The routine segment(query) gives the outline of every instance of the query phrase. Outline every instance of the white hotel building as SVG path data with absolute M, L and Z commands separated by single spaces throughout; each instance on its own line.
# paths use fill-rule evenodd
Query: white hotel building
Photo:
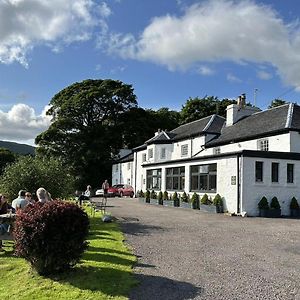
M 282 208 L 282 215 L 289 215 L 289 205 L 292 197 L 300 198 L 300 106 L 291 103 L 264 111 L 244 105 L 244 99 L 240 98 L 238 105 L 234 104 L 228 106 L 226 119 L 216 114 L 181 126 L 171 131 L 159 131 L 150 139 L 114 164 L 112 170 L 112 184 L 127 183 L 132 185 L 136 191 L 143 190 L 167 191 L 171 193 L 184 191 L 191 195 L 195 192 L 201 196 L 206 193 L 213 198 L 218 193 L 223 198 L 224 209 L 235 214 L 244 211 L 253 216 L 258 215 L 257 205 L 262 196 L 266 196 L 269 201 L 276 195 Z

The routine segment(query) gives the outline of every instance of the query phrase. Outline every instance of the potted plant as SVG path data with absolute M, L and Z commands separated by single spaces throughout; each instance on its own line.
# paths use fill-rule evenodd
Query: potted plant
M 273 197 L 270 204 L 270 208 L 268 214 L 269 218 L 270 217 L 276 218 L 281 217 L 281 208 L 278 200 L 277 197 Z
M 174 203 L 174 207 L 179 207 L 180 206 L 179 199 L 177 192 L 176 192 L 172 195 L 172 199 Z
M 260 217 L 266 217 L 268 216 L 269 206 L 267 198 L 265 196 L 263 197 L 262 197 L 258 204 L 259 214 Z
M 219 213 L 223 213 L 223 201 L 222 197 L 218 194 L 214 197 L 213 201 L 213 205 L 214 204 L 216 208 L 216 212 Z
M 158 195 L 158 203 L 159 205 L 163 205 L 163 194 L 161 190 Z
M 199 195 L 198 194 L 194 192 L 194 194 L 192 196 L 191 200 L 191 204 L 193 209 L 200 209 L 199 199 Z
M 155 191 L 153 189 L 150 194 L 150 204 L 156 204 L 157 205 L 158 204 L 157 195 Z
M 212 205 L 213 203 L 210 198 L 209 198 L 207 194 L 204 194 L 201 199 L 200 202 L 200 210 L 205 211 L 203 212 L 216 213 L 216 206 Z
M 145 194 L 145 201 L 146 203 L 150 203 L 150 192 L 148 189 Z
M 163 194 L 163 205 L 166 206 L 172 206 L 173 208 L 174 204 L 174 201 L 169 199 L 169 196 L 167 191 L 166 190 Z
M 146 201 L 145 196 L 145 195 L 143 191 L 141 190 L 137 192 L 137 195 L 139 199 L 139 202 L 144 203 L 145 203 L 145 199 Z
M 191 206 L 189 202 L 189 196 L 185 193 L 187 192 L 183 192 L 183 194 L 181 196 L 180 207 L 185 208 L 191 208 Z
M 300 208 L 297 200 L 294 196 L 291 200 L 290 205 L 290 216 L 293 217 L 298 217 L 299 219 L 300 215 Z

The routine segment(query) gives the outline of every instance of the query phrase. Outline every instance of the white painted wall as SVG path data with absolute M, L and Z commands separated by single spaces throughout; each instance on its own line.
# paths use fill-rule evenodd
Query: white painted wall
M 128 184 L 132 185 L 134 182 L 134 176 L 133 161 L 129 162 L 127 162 L 115 164 L 113 164 L 112 171 L 112 181 L 111 185 L 120 184 Z
M 272 198 L 275 196 L 277 197 L 281 206 L 282 214 L 285 215 L 290 215 L 289 207 L 290 201 L 294 195 L 299 201 L 300 191 L 300 161 L 291 160 L 275 159 L 249 158 L 243 158 L 242 183 L 241 187 L 242 193 L 242 210 L 247 212 L 250 215 L 254 216 L 258 215 L 258 209 L 257 207 L 258 203 L 263 196 L 266 196 L 270 204 Z M 255 182 L 255 161 L 263 161 L 264 165 L 264 177 L 262 183 Z M 271 162 L 279 162 L 279 183 L 271 183 Z M 294 164 L 294 183 L 287 183 L 287 163 Z

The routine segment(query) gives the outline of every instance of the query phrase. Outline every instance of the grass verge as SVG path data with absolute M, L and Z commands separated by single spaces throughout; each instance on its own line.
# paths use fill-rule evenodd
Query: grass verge
M 13 242 L 5 241 L 4 246 L 5 252 L 0 252 L 0 296 L 10 300 L 15 299 L 21 300 L 30 299 L 98 299 L 127 299 L 130 290 L 136 283 L 132 273 L 132 267 L 136 260 L 129 249 L 123 244 L 123 236 L 117 223 L 103 223 L 98 212 L 94 217 L 90 217 L 90 223 L 89 248 L 85 253 L 80 264 L 76 265 L 71 271 L 50 277 L 43 277 L 32 271 L 29 265 L 24 259 L 18 258 L 13 255 Z

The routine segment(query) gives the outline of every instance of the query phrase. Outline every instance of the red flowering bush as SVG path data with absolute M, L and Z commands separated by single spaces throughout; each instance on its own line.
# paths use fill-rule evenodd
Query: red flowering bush
M 17 255 L 26 259 L 39 274 L 50 274 L 66 270 L 75 265 L 80 259 L 83 253 L 87 248 L 88 244 L 86 240 L 88 234 L 89 224 L 89 220 L 87 215 L 81 208 L 74 204 L 57 200 L 43 204 L 38 202 L 33 205 L 29 205 L 24 211 L 18 211 L 14 227 L 15 249 Z

